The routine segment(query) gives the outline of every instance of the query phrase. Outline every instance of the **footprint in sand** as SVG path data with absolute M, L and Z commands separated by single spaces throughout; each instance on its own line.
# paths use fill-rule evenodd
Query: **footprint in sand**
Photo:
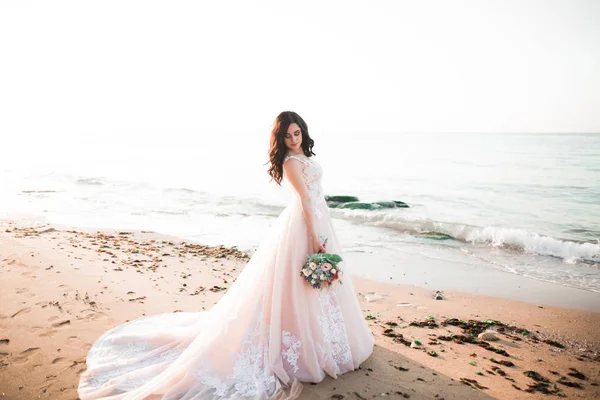
M 16 294 L 22 294 L 28 297 L 35 297 L 35 294 L 30 292 L 27 288 L 17 288 L 16 290 Z
M 70 323 L 70 320 L 65 320 L 57 322 L 53 324 L 52 323 L 52 327 L 58 328 L 59 327 L 60 327 L 71 324 Z
M 16 365 L 23 365 L 29 363 L 30 359 L 30 356 L 36 353 L 40 348 L 39 347 L 35 347 L 33 348 L 29 348 L 20 353 L 21 355 L 17 357 L 12 362 Z
M 57 332 L 55 330 L 51 328 L 46 328 L 40 333 L 38 333 L 38 336 L 41 337 L 50 337 Z
M 29 328 L 29 332 L 32 333 L 36 333 L 47 330 L 47 327 L 37 326 L 33 326 Z
M 90 320 L 94 321 L 103 320 L 107 319 L 107 315 L 105 313 L 96 311 L 92 309 L 85 309 L 81 311 L 80 310 L 81 317 L 79 318 L 86 320 Z
M 63 357 L 58 357 L 54 359 L 54 361 L 53 359 L 51 363 L 54 364 L 55 364 L 61 361 L 65 360 L 65 358 Z
M 10 259 L 5 259 L 6 265 L 10 265 L 10 266 L 14 265 L 24 267 L 27 265 L 18 260 Z
M 27 313 L 31 311 L 31 309 L 29 306 L 18 311 L 11 316 L 11 318 L 13 318 L 21 314 L 23 314 Z
M 29 362 L 29 358 L 27 357 L 18 357 L 11 361 L 15 365 L 23 365 L 28 363 Z
M 80 346 L 84 345 L 84 343 L 79 337 L 75 336 L 70 336 L 66 341 L 67 344 L 73 346 Z
M 26 354 L 30 353 L 35 352 L 41 348 L 38 347 L 31 347 L 21 352 L 20 354 Z
M 61 284 L 56 287 L 61 289 L 66 293 L 78 292 L 77 291 L 77 290 L 72 288 L 72 287 L 66 284 Z

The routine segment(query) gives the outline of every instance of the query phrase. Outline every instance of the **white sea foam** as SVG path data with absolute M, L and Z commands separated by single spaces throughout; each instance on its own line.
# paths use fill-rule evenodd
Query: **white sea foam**
M 387 212 L 377 212 L 358 210 L 350 210 L 338 214 L 343 218 L 392 229 L 409 234 L 425 238 L 442 239 L 447 235 L 456 240 L 468 243 L 486 244 L 493 247 L 504 248 L 547 256 L 562 258 L 566 263 L 573 263 L 579 261 L 594 263 L 600 262 L 600 243 L 570 241 L 542 235 L 515 228 L 493 227 L 481 227 L 458 223 L 443 222 L 403 215 L 399 213 Z

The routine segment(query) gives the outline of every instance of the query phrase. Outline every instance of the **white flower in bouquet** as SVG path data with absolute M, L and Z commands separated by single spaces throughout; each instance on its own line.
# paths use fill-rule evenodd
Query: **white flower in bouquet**
M 308 277 L 310 274 L 311 276 L 312 271 L 309 269 L 304 269 L 303 272 L 304 275 Z
M 334 267 L 332 270 L 331 268 L 331 273 L 334 274 L 336 273 L 336 269 Z
M 310 269 L 314 271 L 315 270 L 317 266 L 316 263 L 312 262 L 309 265 L 310 268 L 312 268 Z
M 325 280 L 326 278 L 327 277 L 323 274 L 321 274 L 320 279 L 321 280 Z

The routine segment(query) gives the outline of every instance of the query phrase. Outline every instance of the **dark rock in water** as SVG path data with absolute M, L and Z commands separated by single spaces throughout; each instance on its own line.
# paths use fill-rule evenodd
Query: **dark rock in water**
M 337 202 L 341 203 L 352 202 L 358 202 L 360 198 L 353 196 L 347 196 L 343 195 L 341 196 L 325 196 L 325 200 L 328 202 Z
M 354 196 L 330 196 L 326 195 L 325 200 L 329 208 L 336 208 L 341 204 L 343 204 L 349 202 L 357 202 L 359 201 L 358 197 Z
M 336 208 L 353 209 L 362 209 L 371 210 L 385 208 L 406 208 L 409 206 L 405 203 L 397 201 L 380 201 L 371 203 L 355 201 L 349 202 L 344 202 L 336 206 Z M 332 204 L 335 203 L 332 201 L 326 201 L 330 207 L 334 207 Z
M 360 209 L 372 210 L 381 207 L 376 206 L 372 203 L 356 202 L 347 202 L 339 205 L 337 208 L 346 209 L 353 209 L 351 210 Z
M 409 208 L 409 207 L 406 203 L 399 201 L 377 201 L 379 202 L 375 202 L 372 204 L 380 206 L 382 208 Z
M 380 202 L 375 202 L 372 204 L 380 206 L 382 208 L 396 208 L 396 206 L 395 202 L 391 201 L 378 201 Z
M 409 207 L 405 202 L 399 201 L 382 201 L 367 203 L 369 202 L 360 202 L 358 197 L 354 196 L 332 196 L 326 195 L 325 200 L 329 208 L 357 209 L 371 210 L 385 208 L 407 208 Z
M 443 240 L 454 239 L 452 236 L 444 233 L 436 232 L 426 232 L 422 233 L 417 233 L 413 234 L 414 237 L 425 238 L 423 239 L 439 240 Z
M 427 234 L 427 238 L 434 240 L 442 240 L 455 239 L 450 235 L 442 233 L 437 233 L 428 235 Z
M 337 208 L 340 204 L 344 204 L 341 202 L 336 202 L 330 201 L 326 201 L 327 206 L 330 208 Z

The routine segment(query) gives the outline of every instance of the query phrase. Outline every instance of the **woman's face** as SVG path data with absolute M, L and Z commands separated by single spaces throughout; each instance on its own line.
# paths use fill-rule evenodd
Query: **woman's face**
M 301 149 L 302 139 L 302 133 L 300 127 L 296 123 L 292 123 L 288 128 L 287 132 L 284 139 L 286 147 L 293 152 L 297 152 Z

